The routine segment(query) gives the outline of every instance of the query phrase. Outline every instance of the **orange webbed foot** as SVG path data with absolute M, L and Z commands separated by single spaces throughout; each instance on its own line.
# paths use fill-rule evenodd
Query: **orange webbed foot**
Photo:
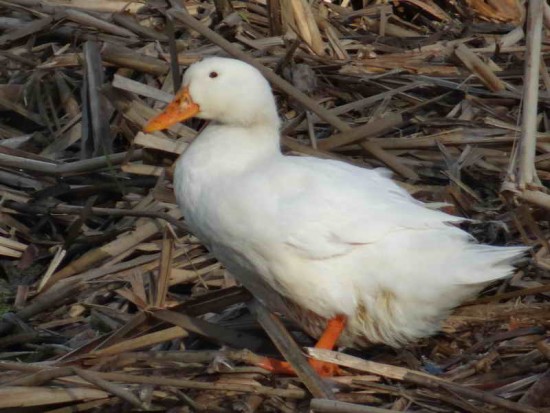
M 310 359 L 309 362 L 313 369 L 322 377 L 329 377 L 342 376 L 346 374 L 338 365 L 326 362 L 323 362 L 318 360 Z
M 332 350 L 336 344 L 346 325 L 347 320 L 345 316 L 339 315 L 329 320 L 325 330 L 315 346 L 317 348 Z M 259 362 L 255 363 L 258 367 L 261 367 L 275 374 L 296 375 L 290 363 L 266 357 L 262 357 Z M 334 376 L 345 375 L 339 366 L 331 363 L 310 359 L 309 362 L 313 369 L 322 377 L 330 377 Z
M 296 374 L 290 363 L 266 357 L 262 357 L 255 365 L 276 374 L 295 376 Z M 339 366 L 331 363 L 323 362 L 318 360 L 310 359 L 309 363 L 316 372 L 322 377 L 330 377 L 344 375 L 346 374 L 341 370 Z

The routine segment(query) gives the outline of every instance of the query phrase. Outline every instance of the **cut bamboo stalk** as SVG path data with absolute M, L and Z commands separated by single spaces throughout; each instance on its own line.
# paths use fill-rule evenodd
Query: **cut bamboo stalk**
M 116 381 L 126 383 L 135 383 L 182 388 L 212 391 L 248 393 L 262 394 L 286 398 L 297 399 L 302 399 L 306 397 L 306 393 L 300 389 L 281 389 L 258 385 L 250 385 L 227 383 L 219 383 L 203 382 L 196 380 L 186 380 L 174 378 L 154 377 L 139 375 L 113 372 L 109 373 L 99 372 L 99 376 L 107 380 Z
M 119 385 L 117 385 L 101 378 L 95 372 L 74 367 L 73 370 L 75 374 L 79 376 L 83 379 L 99 388 L 100 389 L 116 396 L 126 401 L 135 407 L 142 409 L 146 409 L 146 406 L 134 395 L 131 392 Z
M 93 144 L 93 156 L 98 156 L 107 155 L 112 153 L 112 140 L 108 121 L 109 116 L 105 99 L 100 93 L 100 89 L 103 83 L 103 70 L 98 43 L 93 41 L 87 41 L 84 45 L 84 58 L 86 74 L 85 79 L 85 83 L 87 86 L 87 102 L 83 106 L 89 110 L 83 118 L 84 121 L 89 119 L 90 125 L 89 133 L 92 132 Z M 82 142 L 83 146 L 82 154 L 86 155 L 87 146 L 85 142 Z M 70 12 L 77 12 L 73 10 Z
M 136 20 L 134 16 L 129 15 L 125 13 L 114 13 L 112 17 L 114 22 L 124 28 L 129 30 L 134 33 L 138 35 L 144 36 L 148 38 L 160 41 L 167 41 L 167 38 L 164 34 L 154 30 L 152 28 L 142 25 Z
M 196 318 L 170 310 L 159 310 L 152 313 L 155 318 L 180 327 L 187 331 L 201 335 L 215 341 L 237 348 L 245 347 L 254 351 L 258 350 L 263 343 L 261 340 L 254 336 L 237 331 Z
M 128 91 L 143 96 L 152 98 L 165 103 L 169 103 L 174 97 L 174 95 L 144 84 L 127 78 L 119 75 L 115 73 L 113 80 L 112 85 L 116 88 Z
M 77 401 L 82 400 L 91 400 L 108 398 L 110 394 L 102 390 L 79 387 L 63 388 L 34 387 L 16 386 L 8 386 L 0 388 L 0 408 L 6 409 L 11 408 L 18 408 L 36 406 L 44 406 Z
M 149 134 L 142 132 L 138 132 L 134 140 L 134 143 L 143 147 L 162 151 L 177 154 L 179 155 L 183 153 L 185 149 L 189 146 L 189 143 L 183 140 L 176 140 L 165 137 Z
M 165 174 L 165 168 L 157 166 L 152 165 L 138 164 L 129 163 L 124 165 L 121 167 L 122 171 L 130 174 L 159 177 Z
M 525 62 L 525 73 L 523 95 L 522 125 L 520 143 L 518 157 L 518 175 L 517 184 L 520 189 L 525 189 L 530 185 L 539 185 L 540 182 L 537 177 L 535 167 L 536 146 L 537 138 L 537 124 L 539 81 L 540 56 L 542 37 L 542 28 L 543 6 L 544 2 L 541 0 L 530 0 L 528 8 L 527 33 L 527 46 Z
M 478 77 L 488 88 L 494 92 L 499 92 L 505 89 L 505 85 L 503 81 L 498 78 L 494 73 L 492 69 L 464 44 L 459 44 L 454 51 L 456 55 L 468 69 Z
M 170 233 L 165 226 L 163 238 L 161 256 L 159 269 L 157 278 L 155 306 L 162 309 L 165 305 L 166 296 L 168 291 L 169 281 L 171 273 L 173 254 L 173 239 Z
M 419 372 L 404 368 L 365 360 L 349 355 L 328 350 L 312 348 L 307 348 L 309 355 L 319 360 L 329 362 L 370 373 L 376 374 L 396 380 L 409 382 L 435 389 L 441 388 L 471 398 L 503 408 L 507 410 L 522 413 L 537 413 L 537 409 L 522 405 L 491 394 L 442 379 L 425 373 Z
M 115 256 L 135 246 L 154 235 L 159 233 L 161 227 L 155 220 L 143 219 L 136 224 L 136 230 L 117 239 L 103 246 L 88 252 L 79 258 L 75 260 L 53 275 L 45 287 L 50 287 L 59 280 L 84 271 L 102 261 Z M 174 218 L 181 218 L 181 213 L 176 207 L 168 212 L 168 215 Z
M 25 250 L 28 247 L 25 244 L 15 240 L 1 236 L 0 237 L 0 246 L 1 246 L 21 252 Z
M 319 142 L 319 149 L 324 150 L 331 150 L 341 146 L 350 144 L 360 140 L 364 140 L 381 135 L 401 126 L 404 122 L 402 115 L 397 113 L 389 113 L 382 118 L 374 120 L 373 121 L 359 127 L 332 136 Z
M 133 38 L 137 38 L 136 34 L 131 31 L 119 26 L 93 16 L 85 12 L 74 9 L 67 8 L 64 12 L 65 16 L 69 19 L 75 22 L 86 26 L 90 26 L 98 29 L 104 32 L 110 33 L 119 36 Z
M 58 175 L 58 176 L 88 172 L 118 165 L 126 161 L 140 160 L 143 154 L 140 149 L 131 153 L 126 152 L 118 153 L 107 156 L 100 156 L 93 158 L 80 161 L 70 162 L 61 164 L 30 159 L 26 159 L 19 157 L 0 153 L 0 162 L 5 166 L 16 168 L 20 168 L 29 171 L 37 172 L 50 175 Z
M 101 51 L 102 58 L 107 62 L 120 66 L 157 75 L 163 75 L 169 71 L 169 64 L 166 62 L 156 58 L 137 53 L 134 50 L 110 43 L 106 43 L 103 47 Z
M 126 339 L 120 342 L 93 352 L 90 354 L 96 357 L 100 357 L 111 356 L 129 351 L 133 351 L 155 345 L 161 343 L 180 338 L 184 338 L 188 336 L 188 334 L 185 330 L 178 326 L 174 326 L 169 328 L 130 339 Z
M 4 246 L 0 245 L 0 256 L 4 256 L 8 257 L 17 258 L 21 257 L 22 253 L 23 252 Z
M 310 408 L 313 412 L 326 413 L 397 413 L 397 411 L 388 409 L 370 406 L 365 406 L 352 403 L 348 403 L 334 400 L 320 399 L 311 399 Z
M 293 0 L 289 1 L 285 4 L 282 4 L 283 7 L 290 7 L 293 13 L 294 23 L 296 25 L 298 32 L 302 38 L 317 55 L 321 56 L 325 55 L 325 46 L 322 38 L 310 4 L 305 0 Z
M 45 17 L 39 20 L 35 20 L 9 32 L 1 36 L 0 37 L 0 46 L 4 46 L 12 42 L 38 32 L 50 26 L 53 21 L 53 17 Z

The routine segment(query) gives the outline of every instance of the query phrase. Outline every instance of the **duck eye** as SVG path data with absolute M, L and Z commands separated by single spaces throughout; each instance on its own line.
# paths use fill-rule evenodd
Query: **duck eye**
M 210 72 L 209 76 L 210 78 L 214 78 L 218 77 L 218 73 L 214 71 Z

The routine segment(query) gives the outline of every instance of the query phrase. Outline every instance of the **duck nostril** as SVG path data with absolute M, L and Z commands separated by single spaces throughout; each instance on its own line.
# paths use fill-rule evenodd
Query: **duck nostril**
M 214 78 L 218 77 L 218 73 L 214 71 L 210 72 L 209 76 L 210 78 Z

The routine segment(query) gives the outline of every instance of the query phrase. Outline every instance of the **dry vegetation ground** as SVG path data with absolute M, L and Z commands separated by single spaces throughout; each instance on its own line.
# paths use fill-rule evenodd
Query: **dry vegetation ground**
M 550 304 L 548 198 L 544 185 L 550 178 L 550 76 L 548 70 L 550 9 L 544 1 L 423 0 L 331 1 L 282 0 L 218 1 L 149 0 L 146 4 L 121 0 L 1 0 L 0 5 L 0 399 L 0 412 L 124 412 L 128 411 L 289 412 L 550 412 Z M 447 211 L 476 220 L 467 228 L 481 241 L 493 244 L 526 244 L 533 248 L 513 277 L 489 287 L 481 296 L 457 309 L 440 334 L 398 351 L 382 346 L 358 352 L 315 352 L 317 358 L 339 362 L 350 374 L 327 382 L 305 373 L 298 378 L 274 376 L 245 364 L 259 354 L 279 354 L 271 341 L 301 370 L 301 351 L 275 317 L 259 307 L 246 308 L 250 298 L 188 231 L 174 202 L 171 186 L 172 164 L 195 136 L 201 122 L 174 127 L 165 133 L 143 134 L 140 128 L 172 97 L 184 68 L 204 55 L 232 55 L 260 66 L 275 88 L 283 123 L 283 147 L 287 153 L 338 159 L 367 167 L 386 165 L 413 195 L 427 202 L 448 202 Z M 286 322 L 299 346 L 310 347 L 312 341 Z

